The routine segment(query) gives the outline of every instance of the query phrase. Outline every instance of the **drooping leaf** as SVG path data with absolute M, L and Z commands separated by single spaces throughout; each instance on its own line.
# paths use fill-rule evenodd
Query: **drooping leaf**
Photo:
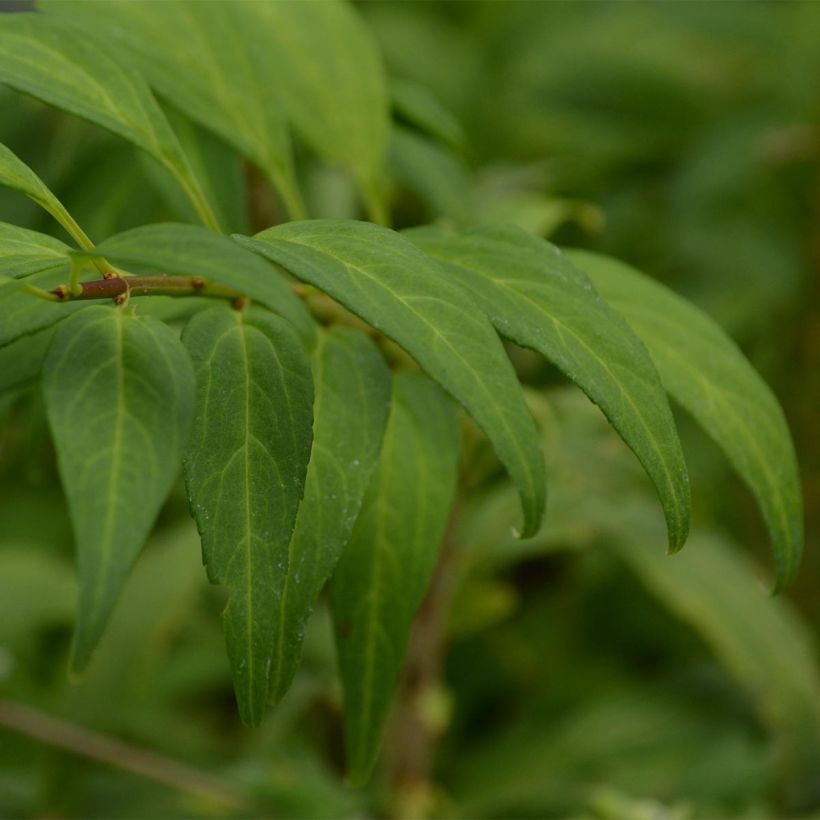
M 30 198 L 55 218 L 77 242 L 82 248 L 91 248 L 93 244 L 61 203 L 40 178 L 7 147 L 0 142 L 0 186 L 19 191 Z M 2 26 L 0 26 L 0 48 L 2 43 Z M 0 51 L 0 65 L 2 62 L 2 51 Z
M 456 487 L 459 440 L 457 420 L 450 403 L 440 390 L 422 375 L 400 371 L 394 378 L 392 403 L 379 464 L 371 480 L 359 519 L 331 582 L 331 591 L 339 660 L 345 695 L 344 718 L 349 779 L 355 786 L 365 783 L 373 767 L 401 667 L 412 620 L 425 594 L 438 557 Z
M 447 272 L 466 287 L 502 334 L 521 345 L 535 350 L 554 362 L 600 406 L 618 432 L 631 447 L 653 481 L 665 511 L 670 551 L 680 548 L 688 535 L 690 499 L 687 470 L 667 398 L 647 350 L 622 318 L 599 297 L 586 276 L 577 269 L 551 244 L 514 227 L 478 228 L 455 235 L 427 227 L 406 234 L 423 250 L 447 263 Z
M 177 139 L 147 85 L 138 72 L 122 66 L 110 44 L 63 20 L 40 14 L 16 13 L 0 17 L 0 82 L 64 110 L 82 117 L 123 137 L 151 154 L 171 172 L 194 204 L 203 221 L 212 227 L 216 227 L 215 219 Z
M 455 116 L 434 97 L 424 85 L 410 80 L 399 80 L 393 79 L 390 84 L 391 101 L 395 114 L 402 120 L 437 139 L 451 148 L 458 150 L 464 147 L 466 141 L 464 131 Z
M 344 165 L 352 172 L 366 199 L 377 209 L 381 180 L 387 145 L 389 122 L 389 101 L 384 67 L 376 43 L 351 6 L 341 0 L 327 0 L 320 3 L 249 3 L 248 8 L 256 14 L 267 37 L 275 72 L 270 81 L 278 84 L 290 119 L 302 137 L 328 162 Z
M 286 576 L 276 583 L 281 587 L 280 610 L 275 632 L 271 690 L 274 701 L 280 701 L 290 685 L 300 660 L 304 628 L 320 590 L 332 572 L 349 538 L 360 509 L 367 485 L 378 458 L 390 401 L 390 374 L 378 351 L 365 335 L 352 329 L 338 328 L 321 335 L 313 359 L 315 391 L 314 408 L 314 439 L 304 492 L 290 545 Z
M 315 325 L 306 307 L 295 295 L 283 276 L 272 266 L 229 239 L 215 235 L 197 226 L 177 224 L 159 224 L 139 227 L 109 238 L 98 245 L 96 253 L 104 256 L 111 263 L 125 267 L 134 272 L 175 275 L 197 276 L 234 288 L 239 292 L 282 316 L 291 322 L 308 345 L 312 345 L 315 338 Z
M 774 548 L 777 570 L 776 589 L 781 589 L 793 577 L 801 557 L 803 545 L 802 502 L 794 447 L 782 411 L 773 394 L 729 337 L 707 315 L 662 286 L 618 261 L 587 252 L 569 251 L 569 259 L 590 276 L 603 298 L 622 314 L 649 349 L 666 389 L 703 427 L 724 451 L 734 468 L 755 495 L 767 525 Z
M 236 312 L 220 306 L 198 314 L 186 326 L 182 340 L 193 358 L 197 382 L 197 406 L 194 427 L 185 459 L 185 473 L 190 503 L 202 538 L 204 558 L 211 582 L 227 585 L 231 596 L 224 614 L 225 637 L 241 718 L 246 724 L 259 725 L 267 706 L 273 647 L 272 636 L 280 606 L 282 582 L 288 560 L 288 548 L 304 486 L 311 447 L 313 390 L 309 362 L 289 324 L 265 311 Z
M 19 278 L 47 270 L 61 271 L 65 274 L 70 270 L 70 248 L 60 241 L 44 234 L 0 222 L 0 276 Z
M 535 534 L 543 514 L 545 499 L 544 466 L 534 423 L 525 405 L 516 376 L 494 330 L 468 292 L 449 280 L 440 263 L 421 252 L 399 234 L 371 224 L 338 220 L 315 220 L 269 228 L 252 239 L 237 237 L 238 241 L 290 270 L 297 277 L 317 286 L 406 349 L 432 377 L 462 403 L 487 435 L 519 489 L 524 513 L 523 536 Z
M 112 40 L 135 63 L 154 89 L 194 120 L 211 129 L 253 161 L 265 172 L 279 190 L 293 219 L 303 215 L 294 173 L 289 140 L 280 93 L 280 69 L 270 42 L 275 36 L 249 2 L 198 2 L 187 0 L 166 0 L 162 3 L 140 0 L 111 3 L 106 0 L 62 0 L 39 4 L 50 13 L 63 15 Z M 301 58 L 310 59 L 307 52 Z
M 90 306 L 65 320 L 55 335 L 43 370 L 43 386 L 47 413 L 57 452 L 59 469 L 76 536 L 80 584 L 79 612 L 72 652 L 72 668 L 81 670 L 91 657 L 134 559 L 146 540 L 178 470 L 190 420 L 194 390 L 191 363 L 175 334 L 164 324 L 107 307 Z

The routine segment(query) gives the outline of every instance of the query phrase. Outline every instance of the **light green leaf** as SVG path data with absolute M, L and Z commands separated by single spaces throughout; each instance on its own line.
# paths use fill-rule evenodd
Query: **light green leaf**
M 71 264 L 69 253 L 71 249 L 60 241 L 44 234 L 0 222 L 0 276 L 20 278 L 46 270 L 62 271 L 65 275 L 69 272 Z
M 407 234 L 422 250 L 446 263 L 448 273 L 467 288 L 501 334 L 521 345 L 533 349 L 550 359 L 604 411 L 608 419 L 634 452 L 654 482 L 667 519 L 669 549 L 675 551 L 683 545 L 689 529 L 690 494 L 686 466 L 667 398 L 648 352 L 623 319 L 600 299 L 586 276 L 574 267 L 553 245 L 514 227 L 476 229 L 455 235 L 426 227 Z
M 0 142 L 0 186 L 16 190 L 26 195 L 55 218 L 81 247 L 90 249 L 94 245 L 61 203 L 40 178 L 7 147 Z M 0 49 L 2 46 L 2 26 L 0 26 Z M 0 51 L 0 67 L 2 64 L 2 51 Z M 2 69 L 0 69 L 0 79 L 2 76 Z
M 258 4 L 247 2 L 210 2 L 130 0 L 112 3 L 107 0 L 62 1 L 39 3 L 50 13 L 64 15 L 116 43 L 139 68 L 153 88 L 191 118 L 210 129 L 255 162 L 277 187 L 293 219 L 302 217 L 302 208 L 295 180 L 290 145 L 280 93 L 279 64 L 270 45 L 276 33 L 268 30 L 265 19 L 251 7 Z M 299 68 L 312 57 L 310 51 L 300 55 Z
M 467 291 L 450 281 L 439 262 L 422 253 L 401 235 L 371 224 L 337 220 L 315 220 L 271 228 L 252 239 L 237 237 L 238 241 L 290 270 L 293 274 L 323 290 L 408 351 L 426 371 L 466 407 L 489 438 L 520 491 L 524 513 L 523 536 L 536 533 L 545 505 L 544 464 L 534 423 L 526 407 L 515 373 L 493 328 Z
M 313 390 L 309 362 L 289 324 L 264 311 L 241 312 L 215 308 L 196 315 L 186 327 L 182 338 L 194 361 L 197 381 L 197 408 L 194 426 L 185 461 L 185 473 L 190 503 L 202 538 L 204 558 L 211 582 L 227 585 L 231 593 L 224 617 L 226 643 L 241 717 L 246 724 L 259 725 L 267 707 L 273 650 L 273 636 L 279 611 L 282 580 L 288 563 L 288 549 L 304 485 L 311 447 Z
M 349 779 L 353 785 L 363 785 L 372 771 L 400 671 L 412 621 L 423 599 L 436 563 L 456 488 L 459 442 L 457 418 L 447 398 L 424 376 L 403 371 L 394 377 L 393 398 L 379 465 L 367 491 L 364 507 L 332 580 L 332 602 L 340 667 L 345 693 L 344 719 Z
M 109 44 L 62 20 L 39 14 L 15 13 L 0 17 L 0 82 L 64 110 L 82 117 L 123 137 L 154 156 L 172 173 L 197 209 L 204 223 L 217 228 L 214 216 L 170 126 L 140 74 L 120 64 L 116 52 Z
M 177 338 L 167 326 L 150 318 L 139 318 L 109 307 L 90 306 L 66 320 L 56 333 L 44 366 L 43 385 L 47 413 L 57 452 L 59 469 L 76 535 L 80 584 L 80 603 L 71 661 L 73 670 L 85 668 L 100 637 L 131 566 L 144 543 L 178 471 L 191 415 L 194 387 L 191 363 Z
M 400 119 L 417 128 L 456 150 L 463 148 L 466 140 L 464 132 L 456 117 L 434 97 L 424 85 L 411 80 L 394 80 L 390 84 L 390 92 L 393 109 Z
M 786 421 L 774 395 L 728 336 L 708 316 L 661 285 L 617 261 L 588 252 L 570 251 L 567 256 L 591 277 L 602 296 L 623 315 L 649 349 L 666 389 L 703 427 L 724 451 L 734 468 L 755 495 L 769 529 L 777 566 L 776 590 L 782 589 L 794 575 L 803 550 L 803 525 L 802 504 L 796 457 Z
M 314 439 L 304 493 L 290 545 L 286 575 L 277 581 L 277 588 L 282 588 L 278 621 L 275 633 L 271 690 L 274 701 L 281 700 L 291 683 L 300 661 L 304 628 L 320 590 L 332 572 L 349 538 L 360 509 L 367 485 L 378 458 L 390 402 L 390 374 L 376 347 L 364 334 L 348 328 L 337 328 L 321 335 L 313 360 L 315 390 L 314 411 Z
M 95 251 L 112 263 L 126 267 L 131 271 L 159 274 L 197 276 L 231 287 L 289 320 L 297 329 L 306 344 L 312 345 L 315 339 L 315 325 L 306 307 L 295 295 L 284 277 L 272 266 L 228 238 L 217 236 L 202 228 L 195 226 L 169 223 L 144 226 L 121 233 L 102 242 Z
M 290 119 L 300 134 L 326 161 L 343 165 L 352 171 L 375 218 L 381 206 L 380 193 L 389 129 L 389 102 L 384 67 L 376 43 L 351 6 L 340 0 L 326 0 L 320 3 L 302 2 L 248 3 L 248 8 L 258 16 L 258 24 L 265 31 L 275 68 L 270 81 L 278 84 Z

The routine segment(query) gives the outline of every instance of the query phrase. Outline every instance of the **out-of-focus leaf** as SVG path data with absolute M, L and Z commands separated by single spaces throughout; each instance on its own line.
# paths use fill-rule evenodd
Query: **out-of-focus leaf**
M 433 96 L 425 86 L 411 80 L 393 80 L 390 84 L 390 91 L 393 108 L 398 117 L 456 150 L 463 148 L 465 143 L 465 135 L 461 125 L 454 115 Z
M 216 226 L 215 218 L 177 139 L 141 75 L 121 65 L 109 44 L 62 20 L 39 14 L 17 13 L 0 17 L 0 81 L 50 104 L 91 121 L 129 140 L 156 158 L 172 173 L 191 200 L 204 222 L 212 227 Z
M 345 731 L 349 777 L 353 784 L 362 785 L 368 778 L 373 767 L 399 673 L 413 617 L 424 596 L 438 556 L 456 486 L 459 436 L 456 417 L 448 399 L 424 376 L 402 372 L 394 376 L 392 405 L 377 472 L 373 475 L 362 512 L 331 582 L 332 599 L 341 673 L 345 692 Z
M 226 642 L 241 717 L 246 724 L 259 725 L 267 706 L 276 626 L 289 545 L 302 495 L 311 448 L 313 388 L 309 364 L 294 332 L 286 322 L 266 312 L 241 313 L 220 307 L 197 314 L 185 328 L 182 340 L 193 358 L 197 381 L 197 413 L 184 464 L 190 503 L 203 541 L 203 553 L 210 581 L 228 586 L 231 595 L 224 616 Z
M 272 45 L 277 35 L 254 6 L 263 5 L 251 2 L 210 2 L 130 0 L 112 3 L 106 0 L 73 2 L 63 1 L 39 3 L 50 13 L 64 15 L 116 43 L 136 65 L 155 89 L 187 115 L 216 133 L 259 166 L 276 186 L 293 218 L 299 218 L 302 213 L 281 97 L 282 81 L 280 64 Z M 290 71 L 302 71 L 303 60 Z M 312 49 L 299 57 L 309 59 Z
M 286 573 L 275 579 L 276 589 L 280 591 L 280 610 L 275 628 L 271 688 L 273 699 L 279 701 L 290 686 L 301 656 L 304 628 L 320 590 L 333 570 L 349 538 L 360 509 L 368 481 L 377 461 L 390 403 L 390 374 L 378 351 L 365 335 L 354 330 L 339 328 L 322 334 L 313 359 L 315 389 L 313 443 L 304 492 L 290 545 Z
M 56 334 L 44 366 L 44 391 L 46 407 L 58 457 L 58 463 L 76 535 L 80 583 L 80 601 L 71 666 L 80 671 L 90 659 L 134 559 L 144 543 L 178 471 L 191 414 L 194 390 L 191 364 L 178 339 L 166 325 L 149 318 L 141 319 L 107 307 L 91 306 L 67 319 Z
M 448 273 L 466 287 L 503 335 L 548 357 L 595 401 L 637 456 L 656 486 L 667 519 L 669 548 L 676 551 L 684 544 L 688 530 L 690 497 L 686 467 L 668 401 L 647 351 L 620 316 L 599 298 L 586 276 L 573 266 L 551 244 L 514 228 L 481 228 L 455 235 L 424 227 L 406 234 L 424 251 L 446 263 Z
M 777 590 L 789 582 L 799 563 L 803 546 L 802 502 L 795 453 L 786 422 L 775 397 L 729 337 L 703 312 L 660 285 L 620 262 L 586 252 L 570 251 L 569 258 L 590 275 L 603 297 L 623 315 L 648 347 L 667 391 L 698 420 L 724 451 L 735 469 L 754 493 L 769 529 L 777 565 Z
M 133 271 L 201 277 L 233 288 L 248 297 L 284 317 L 294 325 L 307 346 L 312 346 L 316 332 L 315 325 L 306 307 L 296 296 L 281 273 L 231 240 L 218 236 L 196 226 L 169 223 L 136 228 L 107 239 L 98 246 L 96 252 L 115 264 L 127 267 Z
M 406 349 L 421 366 L 465 406 L 491 441 L 519 490 L 524 512 L 523 536 L 536 533 L 545 505 L 544 467 L 534 423 L 526 408 L 515 373 L 492 327 L 468 291 L 449 281 L 440 263 L 418 250 L 402 236 L 376 225 L 349 221 L 315 220 L 270 228 L 251 239 L 236 237 L 241 243 L 285 267 L 297 277 L 317 286 Z
M 272 76 L 280 90 L 289 116 L 301 136 L 328 162 L 342 164 L 351 170 L 371 208 L 379 211 L 389 128 L 389 101 L 384 67 L 376 44 L 352 7 L 341 0 L 326 0 L 320 3 L 250 3 L 248 8 L 259 16 L 258 24 L 266 32 L 266 44 L 275 65 Z

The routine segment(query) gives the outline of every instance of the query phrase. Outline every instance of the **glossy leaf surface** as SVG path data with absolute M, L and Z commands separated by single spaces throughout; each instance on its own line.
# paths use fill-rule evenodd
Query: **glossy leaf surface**
M 313 360 L 315 393 L 314 406 L 314 437 L 303 497 L 290 545 L 286 576 L 278 582 L 282 586 L 280 610 L 275 636 L 271 691 L 275 702 L 282 698 L 290 685 L 300 660 L 304 627 L 323 585 L 332 572 L 349 538 L 360 509 L 367 485 L 378 458 L 390 403 L 390 373 L 375 346 L 364 334 L 351 329 L 337 328 L 321 335 Z
M 105 306 L 90 306 L 66 319 L 55 335 L 42 372 L 47 413 L 57 453 L 60 475 L 68 501 L 76 538 L 80 583 L 80 601 L 71 664 L 76 671 L 85 667 L 103 631 L 132 563 L 146 540 L 180 466 L 183 445 L 188 432 L 194 391 L 191 363 L 175 334 L 166 325 L 149 318 L 139 318 Z
M 534 423 L 526 407 L 515 373 L 489 320 L 483 314 L 468 292 L 450 281 L 440 263 L 425 255 L 399 234 L 371 224 L 338 220 L 315 220 L 272 228 L 251 239 L 238 240 L 288 269 L 295 276 L 318 287 L 405 348 L 427 372 L 465 406 L 489 438 L 520 491 L 524 513 L 524 536 L 536 532 L 543 514 L 545 498 L 544 466 Z
M 458 421 L 448 398 L 423 375 L 401 372 L 394 377 L 392 405 L 378 467 L 369 486 L 364 507 L 330 585 L 339 659 L 345 694 L 345 731 L 349 780 L 360 785 L 370 776 L 398 679 L 413 618 L 424 597 L 438 557 L 456 488 L 459 445 Z
M 754 493 L 769 530 L 776 558 L 778 590 L 791 579 L 799 563 L 803 545 L 802 501 L 795 453 L 786 421 L 774 395 L 726 333 L 710 317 L 663 286 L 618 261 L 587 252 L 569 251 L 569 258 L 590 276 L 603 297 L 622 314 L 648 347 L 667 390 L 703 427 L 724 451 L 734 468 Z
M 686 466 L 667 398 L 647 350 L 622 318 L 598 296 L 587 277 L 577 269 L 552 245 L 517 228 L 487 228 L 455 234 L 424 228 L 406 234 L 424 251 L 448 264 L 448 273 L 470 291 L 500 333 L 518 344 L 535 350 L 551 360 L 603 410 L 612 424 L 636 454 L 653 481 L 667 517 L 669 550 L 679 550 L 688 534 L 690 498 Z
M 204 558 L 210 581 L 228 586 L 230 598 L 223 617 L 228 654 L 241 717 L 246 724 L 259 724 L 267 706 L 275 627 L 291 535 L 302 495 L 311 447 L 313 390 L 309 363 L 294 332 L 286 322 L 264 311 L 237 312 L 221 306 L 198 314 L 187 324 L 182 338 L 194 362 L 197 384 L 197 405 L 194 426 L 185 461 L 185 473 L 190 503 L 202 538 Z

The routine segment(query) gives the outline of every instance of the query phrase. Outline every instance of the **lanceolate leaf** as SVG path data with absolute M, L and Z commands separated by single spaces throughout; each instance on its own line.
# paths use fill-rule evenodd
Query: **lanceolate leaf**
M 82 248 L 91 248 L 93 244 L 56 197 L 39 177 L 8 148 L 0 142 L 0 186 L 19 191 L 30 198 L 55 218 L 77 242 Z M 2 29 L 0 25 L 0 44 L 2 44 Z M 0 65 L 2 62 L 2 54 L 0 50 Z
M 137 65 L 153 87 L 190 117 L 208 127 L 256 163 L 277 186 L 293 218 L 299 217 L 302 209 L 295 181 L 288 134 L 279 90 L 283 81 L 270 43 L 275 35 L 252 9 L 252 2 L 208 2 L 133 0 L 112 3 L 107 0 L 60 1 L 41 3 L 49 13 L 63 14 L 116 42 Z M 312 59 L 312 51 L 299 56 L 306 60 Z
M 389 124 L 389 102 L 384 68 L 375 42 L 350 5 L 340 0 L 327 0 L 319 3 L 301 2 L 249 3 L 248 8 L 259 17 L 258 25 L 263 26 L 275 65 L 275 73 L 268 81 L 279 85 L 289 117 L 303 138 L 327 161 L 344 165 L 351 170 L 373 208 L 378 208 L 378 193 L 386 152 Z
M 457 150 L 463 148 L 466 141 L 464 132 L 459 122 L 450 111 L 446 108 L 421 84 L 408 80 L 393 80 L 390 85 L 391 102 L 394 110 L 400 119 L 435 138 L 452 148 Z
M 515 373 L 494 330 L 468 292 L 450 281 L 440 263 L 425 255 L 400 235 L 371 224 L 339 220 L 317 220 L 278 226 L 249 239 L 236 238 L 291 271 L 296 276 L 320 288 L 405 348 L 421 366 L 467 408 L 489 438 L 519 489 L 524 511 L 524 536 L 535 534 L 542 518 L 545 499 L 544 464 L 534 423 L 527 409 Z
M 278 620 L 274 636 L 274 657 L 271 678 L 271 692 L 275 702 L 282 698 L 290 685 L 300 660 L 303 630 L 319 592 L 335 566 L 357 518 L 368 482 L 378 457 L 390 402 L 390 374 L 377 349 L 365 335 L 352 329 L 338 328 L 321 335 L 313 360 L 315 390 L 314 411 L 314 439 L 304 492 L 290 546 L 286 576 L 277 584 L 282 587 Z
M 264 311 L 239 312 L 216 307 L 196 315 L 186 327 L 182 338 L 194 361 L 197 381 L 197 412 L 185 463 L 187 490 L 203 543 L 203 553 L 210 581 L 227 585 L 231 596 L 223 617 L 227 647 L 241 718 L 250 725 L 259 724 L 267 705 L 273 646 L 272 637 L 280 607 L 282 579 L 287 567 L 289 544 L 303 490 L 311 446 L 313 388 L 308 360 L 288 323 Z
M 775 397 L 729 337 L 708 316 L 661 285 L 617 261 L 587 252 L 569 251 L 570 260 L 589 274 L 602 296 L 622 314 L 648 347 L 666 389 L 704 428 L 726 454 L 739 476 L 747 483 L 759 503 L 773 542 L 777 568 L 777 590 L 790 581 L 799 563 L 803 545 L 803 518 L 797 463 L 786 421 Z
M 586 276 L 574 267 L 553 245 L 518 228 L 480 228 L 453 236 L 433 228 L 408 232 L 408 236 L 426 252 L 448 263 L 448 273 L 469 290 L 502 334 L 519 344 L 537 351 L 555 363 L 599 405 L 618 432 L 631 447 L 654 482 L 666 515 L 670 550 L 680 549 L 688 534 L 690 497 L 686 466 L 667 398 L 648 352 L 623 319 L 600 299 Z
M 121 66 L 108 43 L 68 23 L 41 14 L 17 13 L 0 17 L 0 81 L 57 107 L 80 116 L 126 138 L 156 158 L 173 174 L 192 201 L 206 224 L 215 227 L 215 220 L 176 138 L 141 75 Z
M 379 464 L 367 492 L 364 507 L 332 580 L 332 601 L 340 666 L 345 696 L 345 731 L 349 776 L 355 786 L 366 781 L 372 769 L 398 678 L 413 617 L 424 596 L 438 557 L 456 487 L 459 437 L 456 416 L 448 399 L 422 375 L 403 372 L 394 377 L 393 399 Z
M 80 671 L 87 663 L 102 632 L 133 561 L 146 539 L 178 471 L 189 424 L 194 390 L 191 363 L 174 333 L 164 324 L 107 307 L 90 306 L 68 318 L 56 333 L 44 366 L 43 383 L 46 408 L 56 448 L 60 473 L 76 535 L 80 583 L 80 601 L 71 666 Z
M 19 278 L 43 271 L 61 271 L 66 275 L 70 268 L 70 248 L 58 240 L 40 233 L 0 222 L 0 276 Z
M 175 224 L 157 224 L 132 229 L 105 240 L 97 248 L 97 253 L 104 256 L 110 262 L 127 268 L 132 272 L 158 273 L 172 275 L 198 276 L 230 287 L 287 319 L 293 324 L 307 345 L 312 345 L 315 339 L 315 325 L 306 307 L 295 295 L 285 279 L 275 268 L 228 238 L 218 236 L 198 226 Z

